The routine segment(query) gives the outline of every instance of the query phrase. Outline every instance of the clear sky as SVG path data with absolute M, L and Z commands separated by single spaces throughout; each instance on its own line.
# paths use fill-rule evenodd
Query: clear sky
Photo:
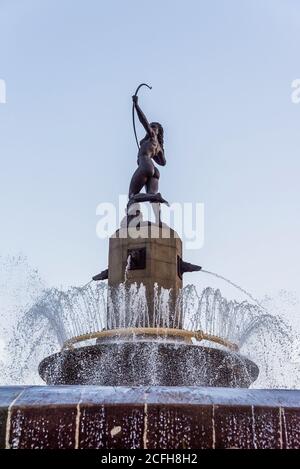
M 136 150 L 131 121 L 131 95 L 140 82 L 150 82 L 153 91 L 141 90 L 140 102 L 150 120 L 160 121 L 164 125 L 167 166 L 161 169 L 161 192 L 171 202 L 203 202 L 205 206 L 205 242 L 202 250 L 186 252 L 185 260 L 200 264 L 237 282 L 259 297 L 283 289 L 294 291 L 300 296 L 300 207 L 299 188 L 300 106 L 291 102 L 291 82 L 300 76 L 300 0 L 158 0 L 148 2 L 141 0 L 0 0 L 0 79 L 6 80 L 7 104 L 0 104 L 0 255 L 23 252 L 49 285 L 79 285 L 87 282 L 91 276 L 106 267 L 108 243 L 96 237 L 96 207 L 101 202 L 117 202 L 119 194 L 126 194 L 130 178 L 136 164 Z

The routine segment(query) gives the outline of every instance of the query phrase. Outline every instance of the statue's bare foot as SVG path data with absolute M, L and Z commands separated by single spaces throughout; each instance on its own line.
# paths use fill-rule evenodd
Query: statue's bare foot
M 131 197 L 128 202 L 127 206 L 128 208 L 134 203 L 150 202 L 151 203 L 163 203 L 169 206 L 169 203 L 162 197 L 161 193 L 152 194 L 150 193 L 140 193 Z
M 169 208 L 170 205 L 167 200 L 166 200 L 162 197 L 161 193 L 157 193 L 155 198 L 155 202 L 160 203 L 166 204 Z

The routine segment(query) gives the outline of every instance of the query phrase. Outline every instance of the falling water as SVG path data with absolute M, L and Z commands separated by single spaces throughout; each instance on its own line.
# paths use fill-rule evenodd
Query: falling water
M 124 275 L 124 282 L 127 282 L 128 277 L 128 273 L 130 269 L 131 261 L 131 255 L 129 254 L 127 259 Z
M 14 294 L 27 299 L 8 308 L 6 318 L 2 307 L 2 322 L 7 323 L 10 316 L 10 329 L 3 335 L 3 339 L 11 337 L 5 348 L 0 378 L 2 384 L 41 383 L 36 371 L 39 362 L 46 356 L 59 351 L 64 342 L 72 337 L 91 332 L 122 327 L 178 327 L 181 320 L 185 329 L 192 331 L 202 330 L 210 334 L 216 335 L 238 344 L 241 349 L 241 353 L 247 355 L 257 363 L 261 371 L 256 387 L 288 387 L 293 388 L 300 387 L 298 349 L 299 339 L 279 316 L 275 316 L 269 313 L 258 304 L 252 304 L 246 301 L 240 302 L 224 299 L 220 290 L 207 287 L 201 290 L 194 285 L 186 285 L 177 299 L 178 314 L 171 314 L 170 291 L 155 287 L 153 321 L 149 320 L 147 296 L 144 286 L 134 284 L 127 286 L 125 282 L 115 289 L 108 289 L 105 282 L 90 282 L 82 287 L 73 287 L 65 291 L 54 288 L 44 289 L 38 278 L 30 270 Z M 6 294 L 10 287 L 2 279 L 7 276 L 7 268 L 0 280 L 0 295 Z M 11 289 L 14 293 L 15 275 L 10 275 Z M 33 294 L 28 296 L 29 284 L 33 284 Z M 17 279 L 21 278 L 20 272 L 16 269 Z

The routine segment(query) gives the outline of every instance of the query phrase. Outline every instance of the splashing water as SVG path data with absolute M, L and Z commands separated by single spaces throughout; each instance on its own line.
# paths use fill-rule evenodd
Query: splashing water
M 254 296 L 241 287 L 225 277 L 219 274 L 202 269 L 201 272 L 208 274 L 225 281 L 226 282 L 232 286 L 236 288 L 247 296 L 259 306 L 260 308 L 265 309 L 262 305 L 257 299 L 253 297 Z
M 253 305 L 248 302 L 227 301 L 222 295 L 219 289 L 206 288 L 199 290 L 193 285 L 184 286 L 175 306 L 181 314 L 170 314 L 170 291 L 157 288 L 154 295 L 154 309 L 153 322 L 150 323 L 145 287 L 135 284 L 128 286 L 122 283 L 118 288 L 109 290 L 104 282 L 94 283 L 90 282 L 83 287 L 74 287 L 64 291 L 54 288 L 42 291 L 41 285 L 34 276 L 39 288 L 33 288 L 34 294 L 26 297 L 26 302 L 19 303 L 14 311 L 14 326 L 10 332 L 10 340 L 6 349 L 4 361 L 0 375 L 1 384 L 33 384 L 42 383 L 37 373 L 38 363 L 46 356 L 58 351 L 65 341 L 72 337 L 90 332 L 122 327 L 178 327 L 180 320 L 185 329 L 192 331 L 202 330 L 210 334 L 216 335 L 236 343 L 241 347 L 241 352 L 256 362 L 260 368 L 260 376 L 254 387 L 300 387 L 299 363 L 297 354 L 299 339 L 279 316 L 273 316 L 257 304 Z M 23 294 L 20 288 L 19 296 Z M 33 277 L 30 273 L 28 280 Z
M 127 282 L 128 277 L 128 273 L 130 269 L 131 263 L 131 255 L 129 254 L 128 256 L 126 265 L 124 275 L 124 282 Z
M 79 288 L 83 289 L 89 286 L 94 280 L 91 280 L 85 284 L 85 285 Z

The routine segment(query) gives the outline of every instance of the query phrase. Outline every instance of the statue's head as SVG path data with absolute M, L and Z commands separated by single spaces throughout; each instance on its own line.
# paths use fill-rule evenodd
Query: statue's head
M 152 122 L 150 125 L 151 128 L 156 132 L 157 136 L 157 138 L 162 148 L 163 148 L 164 142 L 164 132 L 163 128 L 161 124 L 157 122 Z

